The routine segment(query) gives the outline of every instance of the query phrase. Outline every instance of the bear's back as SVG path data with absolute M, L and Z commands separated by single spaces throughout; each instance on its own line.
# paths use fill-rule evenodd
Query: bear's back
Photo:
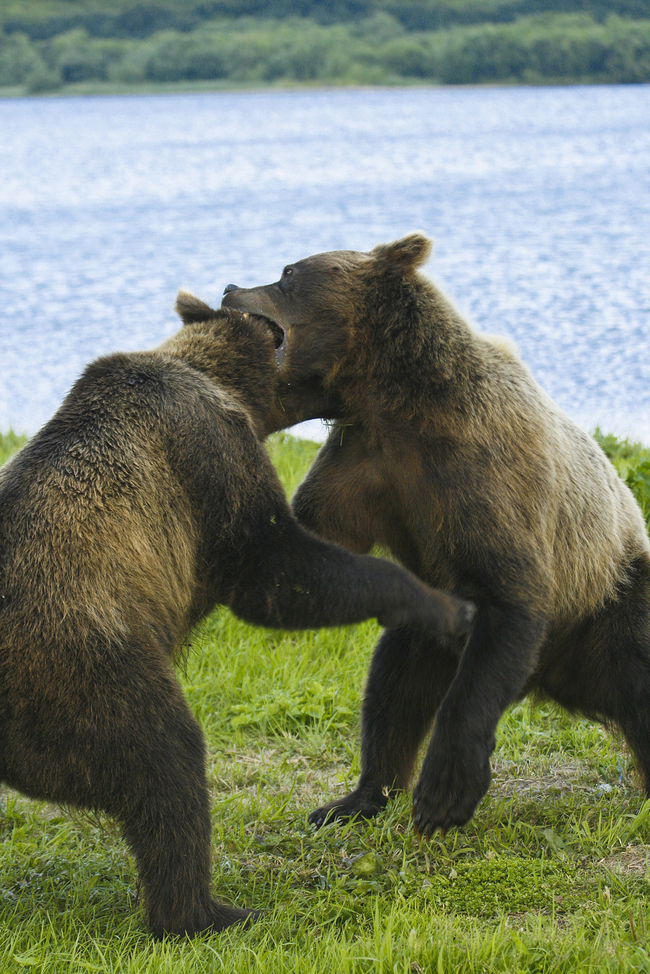
M 0 644 L 13 640 L 17 631 L 39 642 L 39 633 L 56 631 L 62 641 L 73 639 L 76 631 L 115 632 L 150 626 L 170 634 L 170 644 L 193 623 L 196 612 L 197 569 L 204 540 L 201 522 L 208 504 L 214 512 L 230 511 L 235 485 L 228 466 L 236 461 L 237 445 L 246 431 L 252 437 L 246 413 L 230 394 L 196 370 L 175 359 L 153 352 L 108 356 L 89 365 L 50 421 L 0 470 Z

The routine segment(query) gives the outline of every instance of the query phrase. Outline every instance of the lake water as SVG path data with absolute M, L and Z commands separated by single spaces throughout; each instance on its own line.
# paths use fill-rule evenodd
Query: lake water
M 51 415 L 85 364 L 101 353 L 154 346 L 179 326 L 171 307 L 181 284 L 217 306 L 226 283 L 248 286 L 277 279 L 284 264 L 319 251 L 338 248 L 367 249 L 418 228 L 437 239 L 429 272 L 479 330 L 509 335 L 546 391 L 581 425 L 650 440 L 650 86 L 348 90 L 0 100 L 0 427 L 33 432 Z

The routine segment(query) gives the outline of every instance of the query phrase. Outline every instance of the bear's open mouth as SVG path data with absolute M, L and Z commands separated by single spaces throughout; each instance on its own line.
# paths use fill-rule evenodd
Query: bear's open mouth
M 273 339 L 276 351 L 276 363 L 278 367 L 282 367 L 286 353 L 286 330 L 274 320 L 265 316 L 262 316 Z
M 285 330 L 276 322 L 272 319 L 266 318 L 265 320 L 268 328 L 273 338 L 276 350 L 280 348 L 283 344 L 286 336 Z

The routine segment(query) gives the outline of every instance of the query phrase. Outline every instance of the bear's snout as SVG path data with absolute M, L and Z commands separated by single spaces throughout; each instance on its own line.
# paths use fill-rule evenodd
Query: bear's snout
M 223 294 L 225 295 L 232 291 L 238 290 L 240 286 L 233 284 L 228 284 L 225 288 Z

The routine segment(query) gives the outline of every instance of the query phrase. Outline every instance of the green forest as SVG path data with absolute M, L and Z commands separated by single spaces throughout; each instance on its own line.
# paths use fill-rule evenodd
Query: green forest
M 199 85 L 213 87 L 324 84 L 328 85 L 626 83 L 650 82 L 650 0 L 272 0 L 79 0 L 0 0 L 0 90 L 14 94 L 104 88 Z

